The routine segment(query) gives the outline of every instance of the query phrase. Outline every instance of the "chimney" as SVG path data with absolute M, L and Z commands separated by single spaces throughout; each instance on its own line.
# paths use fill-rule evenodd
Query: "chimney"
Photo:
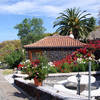
M 69 37 L 74 38 L 74 35 L 72 34 L 70 34 Z

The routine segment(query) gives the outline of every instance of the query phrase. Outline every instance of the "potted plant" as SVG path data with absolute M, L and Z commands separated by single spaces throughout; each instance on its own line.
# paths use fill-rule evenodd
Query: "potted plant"
M 42 85 L 42 81 L 47 77 L 47 68 L 39 66 L 35 67 L 33 67 L 31 71 L 31 74 L 29 75 L 29 79 L 32 79 L 33 77 L 35 85 L 37 86 L 41 86 Z
M 47 77 L 48 73 L 48 62 L 46 58 L 42 56 L 39 56 L 38 59 L 35 60 L 30 64 L 29 65 L 26 69 L 28 71 L 26 71 L 29 76 L 25 79 L 34 79 L 34 82 L 36 86 L 42 85 L 42 81 Z

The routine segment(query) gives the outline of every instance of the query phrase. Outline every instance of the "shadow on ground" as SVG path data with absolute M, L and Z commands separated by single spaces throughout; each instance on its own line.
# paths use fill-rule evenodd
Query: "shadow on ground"
M 36 99 L 30 96 L 20 88 L 18 87 L 14 84 L 11 84 L 19 91 L 21 92 L 14 92 L 13 95 L 20 98 L 24 98 L 26 100 L 36 100 Z
M 26 98 L 25 94 L 24 96 L 23 93 L 16 92 L 14 93 L 13 94 L 13 95 L 18 97 L 25 98 Z

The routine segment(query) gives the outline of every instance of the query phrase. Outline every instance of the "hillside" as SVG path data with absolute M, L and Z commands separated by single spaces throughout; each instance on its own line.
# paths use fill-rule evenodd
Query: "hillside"
M 0 61 L 3 61 L 4 57 L 4 56 L 8 54 L 16 49 L 17 49 L 21 48 L 21 44 L 20 40 L 12 40 L 8 41 L 5 41 L 1 43 L 0 44 Z

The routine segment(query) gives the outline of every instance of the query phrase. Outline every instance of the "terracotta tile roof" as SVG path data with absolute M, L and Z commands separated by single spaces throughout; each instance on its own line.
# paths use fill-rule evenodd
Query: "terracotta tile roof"
M 84 43 L 83 43 L 78 40 L 76 40 L 68 36 L 60 36 L 56 35 L 58 36 L 49 36 L 42 39 L 32 44 L 26 45 L 24 45 L 24 48 L 42 48 L 49 47 L 47 48 L 54 47 L 82 47 L 86 44 Z

